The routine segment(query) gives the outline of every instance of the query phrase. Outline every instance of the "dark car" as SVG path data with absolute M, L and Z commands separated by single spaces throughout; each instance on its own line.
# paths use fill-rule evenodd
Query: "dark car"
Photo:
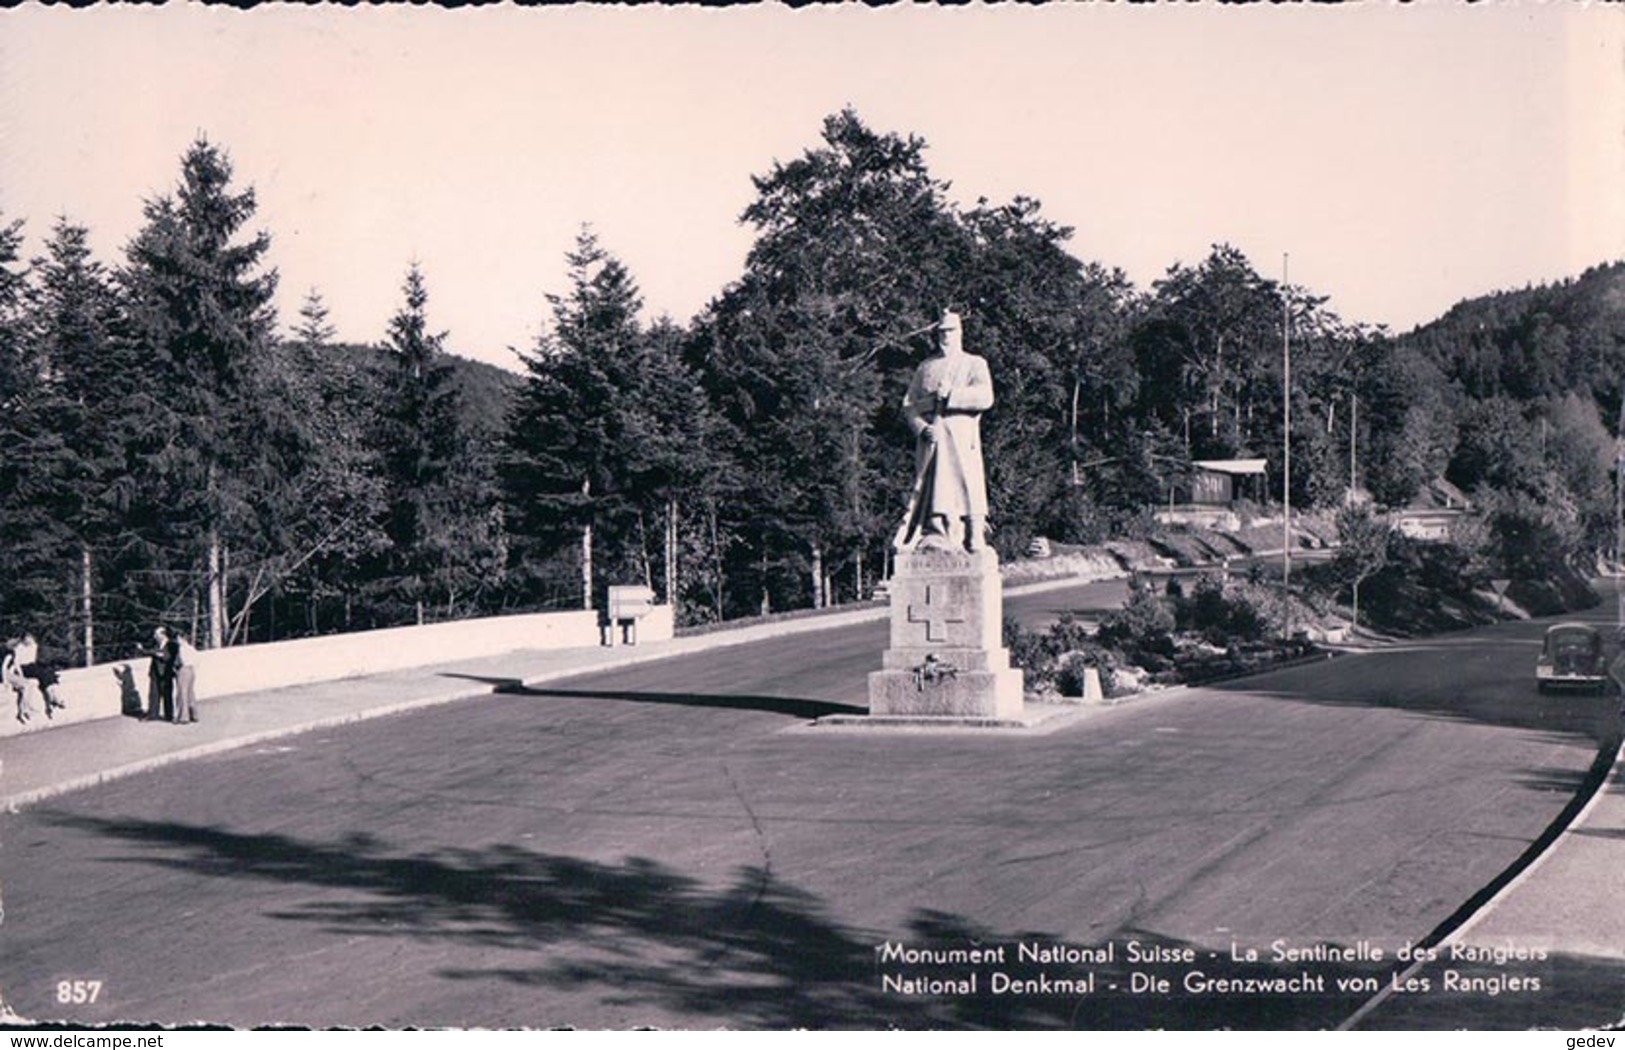
M 1542 652 L 1536 666 L 1537 687 L 1542 692 L 1555 688 L 1582 688 L 1600 692 L 1606 689 L 1608 681 L 1606 656 L 1601 633 L 1589 625 L 1577 623 L 1562 623 L 1550 627 L 1546 633 Z

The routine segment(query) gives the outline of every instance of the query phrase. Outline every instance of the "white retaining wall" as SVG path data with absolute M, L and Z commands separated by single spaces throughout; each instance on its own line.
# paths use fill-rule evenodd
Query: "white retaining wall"
M 521 650 L 591 647 L 602 644 L 596 610 L 519 615 L 395 628 L 243 646 L 200 652 L 196 661 L 198 699 L 354 677 Z M 32 718 L 26 726 L 17 722 L 13 691 L 0 691 L 0 737 L 62 724 L 117 716 L 132 707 L 145 707 L 148 661 L 144 658 L 64 671 L 60 692 L 68 707 L 47 722 L 40 697 L 31 696 Z M 671 607 L 659 605 L 638 624 L 638 642 L 650 642 L 673 637 Z

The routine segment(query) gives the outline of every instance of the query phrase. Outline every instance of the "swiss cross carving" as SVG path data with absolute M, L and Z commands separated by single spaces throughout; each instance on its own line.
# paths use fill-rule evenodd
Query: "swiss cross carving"
M 926 625 L 926 641 L 931 642 L 944 642 L 948 640 L 947 635 L 948 625 L 967 622 L 963 616 L 950 616 L 942 597 L 942 593 L 946 588 L 941 585 L 926 584 L 925 599 L 922 604 L 909 604 L 907 611 L 907 618 L 910 623 L 920 623 Z

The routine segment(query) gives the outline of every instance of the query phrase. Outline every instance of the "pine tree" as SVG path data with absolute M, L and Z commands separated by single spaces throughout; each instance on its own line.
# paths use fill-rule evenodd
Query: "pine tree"
M 300 310 L 300 323 L 293 331 L 294 342 L 317 351 L 328 345 L 336 334 L 336 330 L 329 320 L 329 311 L 319 291 L 313 287 L 307 294 Z
M 227 587 L 232 540 L 253 543 L 255 479 L 265 471 L 266 439 L 255 375 L 273 338 L 276 273 L 260 269 L 271 239 L 263 231 L 238 244 L 237 239 L 257 207 L 253 189 L 233 193 L 231 160 L 217 147 L 200 138 L 185 154 L 176 194 L 150 200 L 145 207 L 146 224 L 131 243 L 124 282 L 132 313 L 151 359 L 171 433 L 155 462 L 168 487 L 165 494 L 178 535 L 205 563 L 192 577 L 202 583 L 206 638 L 211 647 L 226 643 Z
M 75 593 L 77 643 L 86 664 L 94 662 L 101 578 L 118 579 L 103 569 L 104 558 L 117 561 L 123 542 L 131 481 L 129 451 L 146 426 L 143 407 L 149 395 L 134 378 L 143 370 L 137 347 L 121 336 L 121 323 L 108 272 L 91 257 L 86 228 L 61 219 L 53 229 L 45 254 L 32 262 L 38 285 L 33 299 L 31 329 L 44 370 L 35 405 L 39 411 L 37 432 L 57 434 L 61 443 L 48 454 L 31 455 L 32 472 L 41 477 L 53 501 L 53 520 L 71 533 L 72 567 L 63 571 L 65 585 Z M 128 643 L 139 626 L 114 619 L 106 633 L 111 641 Z
M 634 361 L 645 339 L 637 317 L 642 304 L 636 284 L 623 264 L 603 249 L 589 229 L 583 229 L 567 258 L 570 292 L 546 296 L 552 312 L 552 330 L 543 333 L 534 352 L 525 356 L 527 380 L 515 402 L 508 424 L 503 470 L 510 528 L 536 553 L 557 551 L 571 536 L 578 541 L 581 603 L 590 609 L 605 573 L 618 577 L 635 566 L 636 506 L 622 463 L 629 450 L 622 419 Z
M 388 571 L 390 587 L 412 607 L 417 622 L 424 622 L 426 605 L 453 551 L 452 481 L 463 444 L 458 398 L 444 354 L 445 333 L 431 333 L 427 320 L 428 293 L 421 269 L 414 261 L 403 284 L 404 305 L 390 320 L 387 347 L 392 365 L 387 377 L 379 445 L 388 491 L 387 533 L 392 547 Z
M 0 605 L 7 621 L 0 630 L 20 633 L 25 630 L 41 631 L 48 619 L 60 619 L 61 571 L 66 537 L 60 523 L 60 510 L 48 484 L 55 462 L 64 452 L 63 435 L 48 426 L 49 413 L 41 411 L 44 388 L 51 371 L 28 332 L 27 301 L 28 268 L 22 263 L 23 222 L 0 223 Z

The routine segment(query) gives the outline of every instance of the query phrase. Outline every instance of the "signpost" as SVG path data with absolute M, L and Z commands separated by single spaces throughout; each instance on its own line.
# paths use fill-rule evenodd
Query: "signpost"
M 1511 582 L 1509 579 L 1492 579 L 1491 585 L 1498 598 L 1498 610 L 1504 617 L 1505 613 L 1505 594 Z

